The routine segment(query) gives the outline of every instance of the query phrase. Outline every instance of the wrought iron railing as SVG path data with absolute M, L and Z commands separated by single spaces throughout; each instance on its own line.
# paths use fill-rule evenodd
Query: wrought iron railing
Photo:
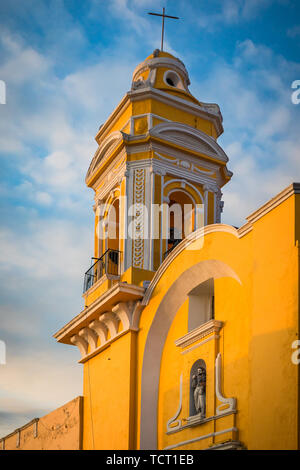
M 99 258 L 91 258 L 96 261 L 92 265 L 85 273 L 84 281 L 83 292 L 85 292 L 93 285 L 105 274 L 113 275 L 117 276 L 120 274 L 119 269 L 120 264 L 121 252 L 117 250 L 109 249 Z
M 183 239 L 169 239 L 168 242 L 168 244 L 172 244 L 172 245 L 165 253 L 164 251 L 163 258 L 164 260 L 168 255 L 182 240 Z

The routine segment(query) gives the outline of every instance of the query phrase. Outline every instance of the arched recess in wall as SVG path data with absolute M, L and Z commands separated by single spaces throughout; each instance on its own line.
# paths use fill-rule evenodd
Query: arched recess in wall
M 119 207 L 120 205 L 119 198 L 116 198 L 110 206 L 108 211 L 107 218 L 107 244 L 106 249 L 119 250 L 119 238 L 120 240 L 119 233 Z
M 178 187 L 178 183 L 181 180 L 174 179 L 166 183 L 164 190 L 165 196 L 165 200 L 168 201 L 169 213 L 165 215 L 166 219 L 164 225 L 166 227 L 167 233 L 165 237 L 166 241 L 164 252 L 164 257 L 182 240 L 191 233 L 204 225 L 204 210 L 203 197 L 199 191 L 199 190 L 189 183 L 185 183 L 184 187 Z
M 169 200 L 168 204 L 169 208 L 169 217 L 168 224 L 169 232 L 167 242 L 167 251 L 172 249 L 184 238 L 190 233 L 195 230 L 195 213 L 196 205 L 194 199 L 186 192 L 180 189 L 171 191 L 168 195 Z
M 119 275 L 120 273 L 120 200 L 119 196 L 120 192 L 117 187 L 107 198 L 101 211 L 100 217 L 101 221 L 98 226 L 98 249 L 100 261 L 102 266 L 101 271 L 108 274 Z
M 159 305 L 147 336 L 143 359 L 141 387 L 141 405 L 140 428 L 140 449 L 157 449 L 157 409 L 161 359 L 164 345 L 167 337 L 168 332 L 177 312 L 186 299 L 190 291 L 209 279 L 216 279 L 224 277 L 231 277 L 241 284 L 239 278 L 230 266 L 219 260 L 212 259 L 202 261 L 189 268 L 178 277 L 169 288 Z

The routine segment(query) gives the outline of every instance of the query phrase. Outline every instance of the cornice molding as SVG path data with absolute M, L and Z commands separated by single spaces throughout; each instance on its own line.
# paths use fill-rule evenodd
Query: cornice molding
M 178 109 L 191 113 L 198 117 L 204 118 L 214 123 L 217 131 L 218 137 L 223 133 L 223 128 L 222 123 L 223 119 L 218 105 L 212 103 L 200 105 L 176 96 L 154 88 L 146 87 L 147 88 L 138 89 L 127 93 L 132 101 L 138 101 L 144 99 L 155 99 L 161 102 L 172 106 Z
M 252 231 L 253 227 L 253 224 L 263 217 L 271 211 L 281 204 L 290 197 L 296 194 L 300 194 L 300 182 L 293 182 L 287 187 L 256 210 L 246 217 L 247 222 L 238 229 L 238 233 L 240 237 L 245 235 Z
M 146 59 L 136 67 L 133 73 L 132 77 L 132 81 L 135 81 L 137 75 L 148 69 L 151 69 L 159 67 L 171 67 L 176 70 L 176 68 L 179 72 L 183 74 L 188 86 L 190 83 L 188 73 L 185 66 L 181 60 L 176 58 L 166 57 L 158 56 L 160 57 L 154 57 L 151 59 Z
M 199 130 L 185 124 L 174 121 L 169 122 L 164 122 L 157 125 L 149 130 L 149 135 L 154 136 L 175 143 L 176 145 L 183 146 L 189 149 L 218 159 L 225 163 L 229 160 L 226 154 L 219 144 L 210 136 Z
M 203 324 L 189 332 L 183 336 L 175 340 L 175 345 L 178 347 L 184 348 L 209 335 L 212 333 L 216 333 L 218 334 L 223 325 L 222 321 L 218 321 L 213 319 Z
M 145 290 L 143 287 L 121 282 L 118 283 L 106 291 L 89 306 L 80 312 L 80 313 L 53 335 L 56 340 L 67 344 L 72 344 L 70 339 L 72 335 L 78 334 L 79 330 L 84 327 L 89 326 L 89 323 L 94 320 L 98 320 L 99 315 L 108 311 L 115 305 L 121 301 L 121 297 L 126 298 L 129 300 L 137 300 L 142 299 Z
M 96 135 L 95 139 L 99 145 L 101 137 L 104 136 L 120 117 L 123 112 L 127 109 L 131 102 L 147 99 L 155 99 L 160 102 L 170 105 L 178 109 L 191 113 L 197 117 L 204 118 L 214 123 L 216 127 L 218 138 L 223 132 L 223 128 L 222 123 L 223 119 L 218 105 L 208 103 L 200 105 L 160 90 L 150 87 L 145 87 L 145 88 L 134 90 L 127 92 L 102 126 Z
M 70 341 L 79 348 L 81 355 L 80 364 L 85 362 L 108 347 L 121 336 L 122 336 L 130 331 L 137 332 L 138 328 L 139 319 L 142 308 L 140 301 L 130 301 L 128 302 L 120 302 L 113 307 L 112 311 L 108 311 L 100 315 L 99 318 L 90 322 L 88 327 L 84 327 L 76 334 L 71 337 Z M 98 346 L 98 340 L 100 340 L 100 344 Z
M 161 161 L 157 159 L 153 158 L 143 160 L 131 161 L 127 163 L 127 169 L 150 168 L 155 173 L 173 176 L 185 179 L 202 185 L 207 184 L 217 184 L 216 179 L 212 176 L 208 174 L 194 171 L 190 169 L 185 169 L 171 162 Z
M 123 138 L 124 134 L 119 131 L 115 131 L 107 136 L 99 146 L 95 153 L 93 158 L 88 169 L 85 180 L 87 185 L 90 185 L 95 178 L 95 176 L 99 171 L 100 168 L 103 167 L 111 155 L 115 153 L 119 146 L 119 145 L 123 143 Z
M 294 182 L 287 187 L 274 197 L 260 207 L 260 208 L 253 212 L 246 218 L 248 222 L 252 224 L 258 220 L 269 212 L 275 208 L 291 196 L 295 194 L 300 194 L 300 183 Z

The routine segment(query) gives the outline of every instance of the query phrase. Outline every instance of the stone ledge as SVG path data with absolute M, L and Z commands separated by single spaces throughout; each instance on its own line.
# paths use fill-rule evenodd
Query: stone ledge
M 178 347 L 184 348 L 197 341 L 212 333 L 218 333 L 224 324 L 220 321 L 214 320 L 210 320 L 191 331 L 186 334 L 175 341 L 175 345 Z

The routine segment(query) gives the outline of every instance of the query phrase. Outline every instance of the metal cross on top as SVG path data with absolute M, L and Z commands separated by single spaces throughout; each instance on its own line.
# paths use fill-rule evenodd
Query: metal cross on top
M 178 19 L 179 19 L 179 17 L 171 16 L 165 14 L 165 7 L 163 7 L 163 13 L 161 14 L 149 12 L 148 14 L 151 15 L 157 16 L 161 16 L 162 18 L 162 27 L 161 44 L 161 51 L 163 51 L 164 32 L 164 22 L 165 18 Z

